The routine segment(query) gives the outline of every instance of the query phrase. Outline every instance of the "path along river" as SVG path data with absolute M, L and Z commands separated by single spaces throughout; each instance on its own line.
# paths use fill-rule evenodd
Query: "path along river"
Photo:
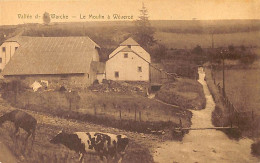
M 260 162 L 259 159 L 251 155 L 251 144 L 254 142 L 250 139 L 245 138 L 238 141 L 229 139 L 223 132 L 216 130 L 192 130 L 187 134 L 186 134 L 181 142 L 175 141 L 171 141 L 165 142 L 157 148 L 154 152 L 154 161 L 161 163 L 186 162 L 191 163 L 197 162 L 201 163 L 206 162 L 235 162 L 235 163 L 239 162 L 243 163 L 248 162 Z M 193 115 L 192 118 L 192 123 L 191 127 L 194 128 L 214 127 L 211 121 L 211 114 L 215 107 L 215 103 L 209 90 L 206 81 L 204 80 L 205 76 L 205 71 L 204 73 L 203 68 L 198 68 L 199 77 L 198 81 L 202 84 L 206 100 L 206 108 L 202 110 L 192 110 Z

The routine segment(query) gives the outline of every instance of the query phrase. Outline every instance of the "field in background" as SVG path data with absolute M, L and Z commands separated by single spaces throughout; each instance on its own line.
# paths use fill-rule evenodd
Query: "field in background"
M 260 27 L 260 20 L 198 20 L 194 21 L 190 20 L 155 20 L 151 21 L 151 24 L 155 29 L 156 34 L 155 37 L 158 41 L 164 44 L 169 48 L 193 48 L 197 45 L 200 45 L 205 48 L 211 47 L 211 33 L 214 33 L 215 47 L 221 47 L 231 45 L 238 46 L 242 45 L 249 46 L 259 45 L 260 33 L 259 35 Z M 103 21 L 99 22 L 91 21 L 93 22 L 76 23 L 78 22 L 68 23 L 51 23 L 50 25 L 34 24 L 23 24 L 15 26 L 0 26 L 0 42 L 4 40 L 3 35 L 6 34 L 8 38 L 19 33 L 23 30 L 25 35 L 34 36 L 57 36 L 82 36 L 86 35 L 91 37 L 95 41 L 103 48 L 113 48 L 120 43 L 130 35 L 135 33 L 135 26 L 134 22 L 128 21 L 115 21 L 109 22 Z
M 212 44 L 212 38 L 211 34 L 194 34 L 178 33 L 160 32 L 156 32 L 155 35 L 156 40 L 164 45 L 168 48 L 171 49 L 171 48 L 176 49 L 192 49 L 198 45 L 199 45 L 203 48 L 210 48 Z M 260 31 L 256 31 L 252 32 L 234 33 L 218 34 L 214 34 L 213 39 L 214 37 L 214 47 L 226 47 L 230 45 L 236 46 L 240 46 L 243 45 L 247 47 L 250 46 L 260 46 Z

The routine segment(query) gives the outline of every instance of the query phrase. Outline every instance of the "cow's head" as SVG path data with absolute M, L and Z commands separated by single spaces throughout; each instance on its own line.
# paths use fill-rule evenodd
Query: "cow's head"
M 118 142 L 117 143 L 117 149 L 119 153 L 124 154 L 125 154 L 125 151 L 128 146 L 129 140 L 127 137 L 128 136 L 122 135 L 117 135 Z
M 50 140 L 50 143 L 55 144 L 57 144 L 61 143 L 64 138 L 64 136 L 67 134 L 62 130 L 63 131 L 58 132 L 58 134 Z

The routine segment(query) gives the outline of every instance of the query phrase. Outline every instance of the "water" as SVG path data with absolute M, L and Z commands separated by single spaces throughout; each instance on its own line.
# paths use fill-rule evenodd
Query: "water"
M 187 134 L 186 134 L 181 142 L 175 141 L 168 141 L 161 144 L 159 148 L 155 149 L 154 156 L 154 161 L 160 163 L 185 162 L 201 162 L 199 163 L 208 162 L 239 162 L 243 163 L 248 162 L 260 162 L 260 159 L 257 158 L 251 155 L 251 144 L 254 142 L 250 139 L 245 138 L 238 141 L 229 139 L 223 132 L 215 130 L 192 130 Z M 204 79 L 205 77 L 205 73 L 202 68 L 198 68 L 199 77 L 198 81 L 202 84 L 206 100 L 206 105 L 205 109 L 196 111 L 197 110 L 192 110 L 193 115 L 191 128 L 206 127 L 213 127 L 211 120 L 211 114 L 215 107 L 214 101 L 209 91 L 207 84 Z

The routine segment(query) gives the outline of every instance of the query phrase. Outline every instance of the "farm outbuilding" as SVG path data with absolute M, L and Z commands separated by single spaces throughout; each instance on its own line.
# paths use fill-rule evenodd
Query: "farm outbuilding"
M 38 81 L 42 80 L 49 81 L 50 84 L 81 86 L 88 86 L 94 82 L 97 78 L 97 73 L 96 68 L 91 67 L 93 62 L 99 62 L 99 55 L 100 47 L 93 41 L 88 37 L 30 37 L 30 41 L 26 42 L 19 47 L 10 61 L 3 70 L 3 74 L 5 78 L 18 78 L 27 82 L 30 84 L 34 83 L 34 81 Z

